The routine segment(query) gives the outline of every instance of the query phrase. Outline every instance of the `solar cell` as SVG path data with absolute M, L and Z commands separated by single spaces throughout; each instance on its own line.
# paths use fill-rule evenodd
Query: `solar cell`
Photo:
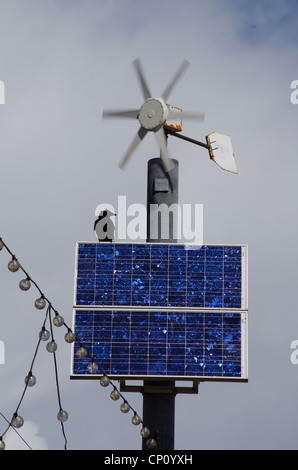
M 247 246 L 208 245 L 197 249 L 185 249 L 184 245 L 175 244 L 85 243 L 77 243 L 74 310 L 74 328 L 77 336 L 105 373 L 118 378 L 174 377 L 178 379 L 199 378 L 206 380 L 247 379 L 246 357 L 247 310 Z M 74 344 L 71 376 L 89 378 L 88 365 L 91 358 L 79 359 L 74 352 L 79 345 Z

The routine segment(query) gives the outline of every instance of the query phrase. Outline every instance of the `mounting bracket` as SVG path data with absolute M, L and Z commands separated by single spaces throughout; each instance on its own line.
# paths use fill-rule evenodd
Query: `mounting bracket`
M 120 379 L 120 391 L 127 392 L 151 393 L 179 394 L 179 393 L 188 394 L 198 394 L 199 381 L 195 380 L 192 381 L 192 387 L 184 386 L 178 387 L 180 386 L 172 386 L 166 385 L 166 381 L 164 381 L 164 385 L 159 385 L 160 383 L 159 381 L 157 385 L 152 385 L 148 386 L 144 385 L 128 385 L 124 379 Z

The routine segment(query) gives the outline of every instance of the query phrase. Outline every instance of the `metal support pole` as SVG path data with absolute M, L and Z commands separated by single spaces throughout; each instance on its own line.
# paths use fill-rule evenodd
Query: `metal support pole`
M 165 218 L 170 215 L 168 209 L 174 204 L 178 204 L 178 160 L 172 160 L 174 167 L 169 173 L 165 172 L 160 158 L 155 158 L 148 161 L 147 203 L 147 242 L 161 242 L 170 243 L 176 242 L 175 237 L 175 230 L 173 217 Z M 143 420 L 153 433 L 156 433 L 157 445 L 157 450 L 174 450 L 175 408 L 175 381 L 155 380 L 144 380 L 143 405 Z M 165 214 L 161 206 L 160 217 L 156 217 L 156 206 L 163 205 Z M 156 385 L 163 387 L 163 391 L 159 393 L 156 389 Z M 163 220 L 168 220 L 168 227 L 162 226 Z M 143 450 L 148 450 L 145 440 L 143 440 Z M 154 211 L 151 211 L 152 205 L 156 205 Z M 168 386 L 169 391 L 165 390 Z

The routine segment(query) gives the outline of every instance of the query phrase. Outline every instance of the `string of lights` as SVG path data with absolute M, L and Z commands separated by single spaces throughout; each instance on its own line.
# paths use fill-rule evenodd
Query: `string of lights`
M 23 400 L 28 387 L 33 387 L 36 383 L 36 378 L 33 374 L 32 369 L 42 340 L 47 341 L 46 348 L 48 352 L 53 354 L 56 383 L 59 411 L 56 418 L 60 421 L 64 438 L 64 449 L 67 450 L 67 439 L 65 433 L 64 424 L 68 417 L 68 413 L 62 407 L 59 387 L 58 372 L 56 353 L 58 347 L 54 337 L 52 325 L 59 327 L 64 326 L 67 331 L 64 337 L 65 341 L 70 344 L 76 342 L 79 346 L 76 351 L 77 357 L 82 359 L 87 357 L 91 360 L 87 367 L 90 374 L 100 373 L 100 386 L 105 387 L 112 386 L 112 390 L 110 396 L 113 401 L 123 399 L 120 409 L 122 413 L 127 413 L 132 410 L 133 415 L 131 421 L 135 426 L 142 425 L 140 433 L 143 438 L 147 439 L 146 444 L 148 448 L 154 449 L 157 445 L 157 440 L 156 433 L 152 433 L 134 408 L 129 403 L 105 372 L 95 360 L 84 345 L 71 329 L 65 322 L 63 318 L 44 294 L 36 282 L 30 276 L 20 263 L 17 258 L 8 247 L 0 236 L 0 252 L 4 247 L 11 257 L 11 261 L 8 264 L 8 269 L 12 272 L 22 271 L 26 277 L 19 282 L 19 286 L 22 291 L 28 291 L 33 284 L 39 292 L 39 296 L 34 303 L 36 309 L 41 310 L 47 307 L 44 321 L 39 334 L 39 338 L 31 364 L 29 372 L 25 379 L 25 387 L 15 412 L 6 430 L 0 436 L 0 450 L 5 449 L 5 443 L 3 438 L 11 426 L 15 429 L 21 428 L 24 422 L 22 417 L 18 415 L 19 408 Z M 50 326 L 50 331 L 46 329 L 46 323 L 48 319 Z M 55 314 L 52 319 L 52 312 Z

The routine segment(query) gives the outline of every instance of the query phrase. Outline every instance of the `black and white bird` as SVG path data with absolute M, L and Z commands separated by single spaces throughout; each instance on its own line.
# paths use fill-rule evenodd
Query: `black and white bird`
M 94 230 L 99 242 L 103 241 L 107 241 L 111 242 L 114 240 L 115 232 L 115 226 L 112 220 L 111 219 L 112 216 L 116 216 L 117 215 L 107 209 L 105 210 L 100 212 L 94 224 Z

